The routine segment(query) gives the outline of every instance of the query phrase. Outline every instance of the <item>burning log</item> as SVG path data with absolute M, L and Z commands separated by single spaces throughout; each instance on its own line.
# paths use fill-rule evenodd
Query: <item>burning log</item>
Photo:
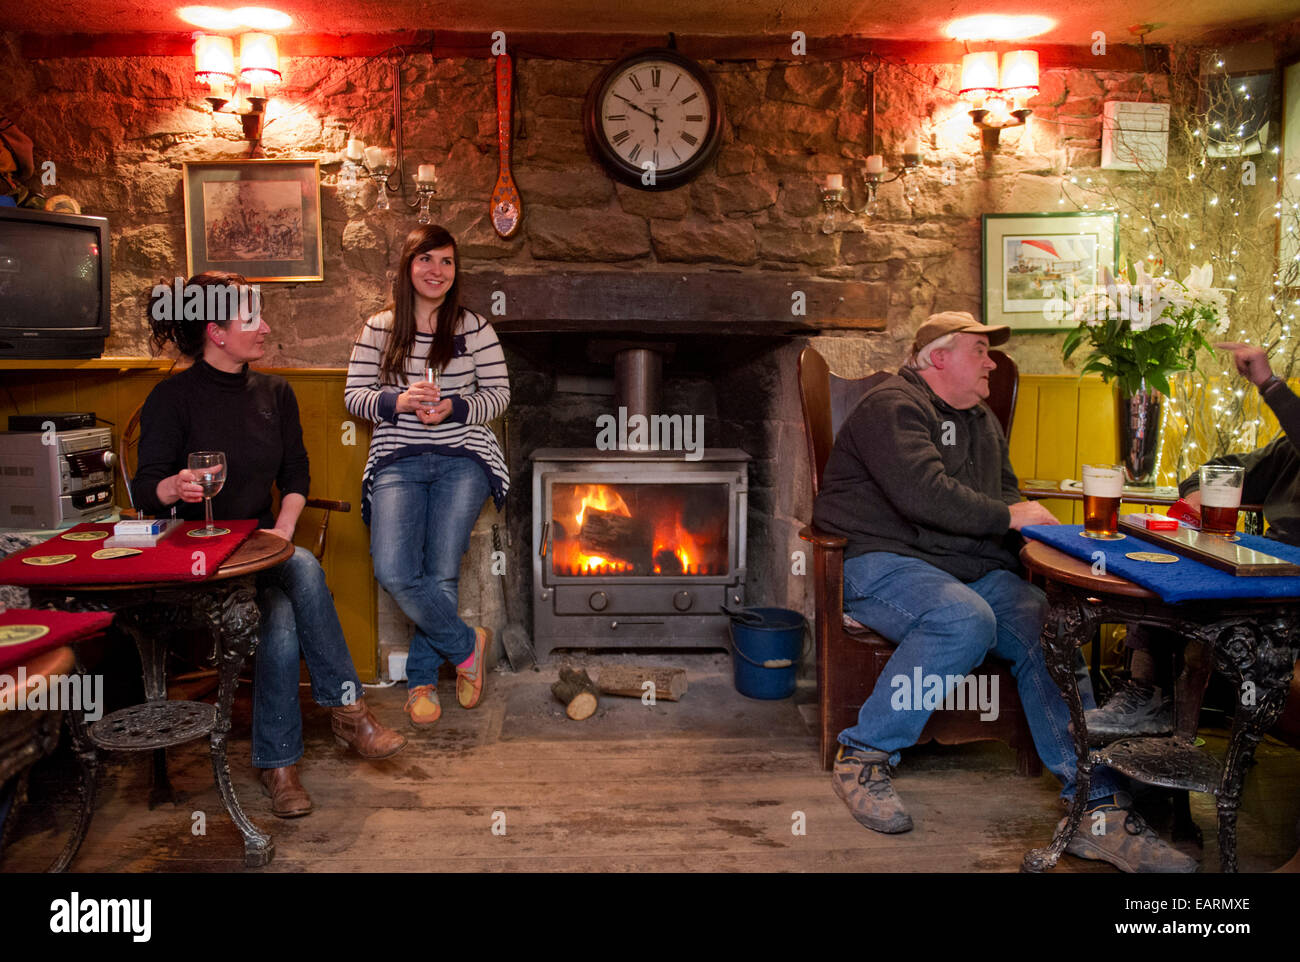
M 573 720 L 583 720 L 594 714 L 598 706 L 598 689 L 585 670 L 578 671 L 568 668 L 562 668 L 559 673 L 560 677 L 551 687 L 553 695 L 566 706 L 566 715 Z
M 653 525 L 649 522 L 587 507 L 579 534 L 579 546 L 583 554 L 605 558 L 615 558 L 636 565 L 644 564 L 648 566 L 653 550 Z
M 644 686 L 647 681 L 653 683 L 655 700 L 678 701 L 687 691 L 686 671 L 682 668 L 664 667 L 641 667 L 628 665 L 602 667 L 599 671 L 597 685 L 603 694 L 642 698 L 646 690 Z

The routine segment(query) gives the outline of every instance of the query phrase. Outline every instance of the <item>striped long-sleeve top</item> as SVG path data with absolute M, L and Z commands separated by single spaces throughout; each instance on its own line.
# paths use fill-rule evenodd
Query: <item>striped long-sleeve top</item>
M 440 376 L 441 396 L 452 401 L 452 413 L 438 425 L 425 425 L 412 413 L 396 412 L 397 396 L 412 384 L 424 380 L 425 365 L 434 335 L 417 332 L 400 383 L 380 383 L 380 363 L 394 315 L 388 310 L 367 319 L 352 350 L 347 373 L 344 400 L 348 411 L 375 424 L 363 478 L 362 517 L 369 524 L 371 483 L 377 470 L 402 457 L 428 452 L 474 458 L 488 475 L 496 508 L 502 507 L 511 480 L 499 444 L 488 423 L 502 414 L 510 401 L 510 387 L 503 353 L 493 327 L 479 314 L 462 309 L 454 337 L 454 354 Z

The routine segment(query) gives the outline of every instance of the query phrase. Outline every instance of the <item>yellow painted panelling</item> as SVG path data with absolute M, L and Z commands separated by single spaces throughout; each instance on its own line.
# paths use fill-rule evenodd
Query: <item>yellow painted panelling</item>
M 1075 476 L 1077 454 L 1079 398 L 1077 380 L 1051 378 L 1042 380 L 1038 385 L 1038 397 L 1035 477 L 1045 479 L 1063 479 Z M 1064 523 L 1082 523 L 1081 506 L 1074 502 L 1044 501 L 1045 505 Z
M 1036 461 L 1038 390 L 1037 384 L 1027 382 L 1023 376 L 1020 381 L 1015 414 L 1011 435 L 1008 440 L 1012 465 L 1019 479 L 1033 478 Z

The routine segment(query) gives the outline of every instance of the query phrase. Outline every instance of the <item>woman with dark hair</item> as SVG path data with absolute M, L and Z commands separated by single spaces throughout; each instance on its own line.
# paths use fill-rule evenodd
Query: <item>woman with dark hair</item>
M 414 228 L 405 240 L 393 284 L 391 307 L 365 321 L 350 358 L 345 395 L 348 411 L 375 424 L 363 481 L 363 516 L 371 526 L 371 550 L 376 578 L 415 624 L 407 662 L 408 698 L 405 708 L 414 726 L 432 725 L 442 714 L 436 688 L 439 667 L 447 660 L 457 668 L 457 698 L 462 707 L 474 708 L 482 697 L 484 652 L 492 637 L 487 628 L 468 626 L 458 615 L 458 576 L 473 525 L 489 492 L 500 509 L 509 485 L 508 472 L 489 422 L 503 413 L 511 396 L 504 357 L 496 335 L 484 318 L 460 306 L 456 241 L 443 227 L 431 225 Z
M 203 519 L 202 489 L 186 465 L 189 452 L 222 450 L 226 455 L 228 477 L 213 501 L 214 516 L 224 519 L 257 518 L 262 529 L 291 542 L 309 488 L 309 468 L 295 396 L 285 379 L 251 370 L 248 364 L 263 357 L 268 325 L 262 320 L 257 292 L 241 275 L 208 271 L 191 278 L 185 286 L 185 311 L 173 288 L 157 287 L 150 314 L 154 347 L 160 351 L 170 342 L 194 364 L 160 383 L 149 394 L 141 414 L 137 472 L 131 484 L 134 503 L 147 514 L 162 514 L 178 503 L 180 518 Z M 389 757 L 404 748 L 406 738 L 382 725 L 365 704 L 322 569 L 312 554 L 298 546 L 290 560 L 258 575 L 261 632 L 255 666 L 252 756 L 275 815 L 288 818 L 307 814 L 313 807 L 295 769 L 303 750 L 299 687 L 299 657 L 307 659 L 315 702 L 330 709 L 335 738 L 369 760 Z M 272 515 L 272 482 L 282 497 L 277 515 Z

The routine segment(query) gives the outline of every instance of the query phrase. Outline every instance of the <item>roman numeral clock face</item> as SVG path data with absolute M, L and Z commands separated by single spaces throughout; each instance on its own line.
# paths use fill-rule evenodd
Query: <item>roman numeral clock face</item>
M 680 186 L 705 169 L 721 139 L 721 117 L 716 93 L 708 76 L 699 65 L 671 51 L 644 51 L 615 64 L 596 81 L 589 94 L 583 120 L 592 150 L 616 178 L 632 186 L 648 190 L 662 190 Z

